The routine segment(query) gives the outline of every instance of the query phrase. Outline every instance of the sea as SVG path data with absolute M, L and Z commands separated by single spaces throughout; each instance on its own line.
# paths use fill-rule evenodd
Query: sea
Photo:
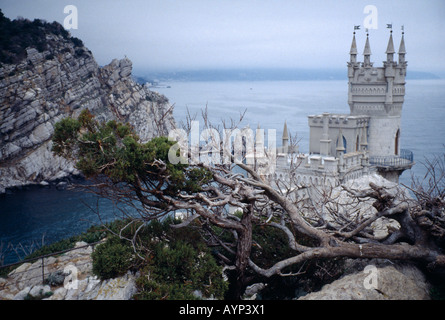
M 309 136 L 308 116 L 325 112 L 349 114 L 349 107 L 347 101 L 347 80 L 302 80 L 298 81 L 168 81 L 160 83 L 150 89 L 165 95 L 174 107 L 174 116 L 178 126 L 186 122 L 188 115 L 198 121 L 202 129 L 205 125 L 202 115 L 205 109 L 209 121 L 214 125 L 238 123 L 243 114 L 239 127 L 249 126 L 254 129 L 276 130 L 277 145 L 281 145 L 281 139 L 285 120 L 289 131 L 299 142 L 299 152 L 307 152 Z M 121 217 L 121 212 L 110 202 L 87 193 L 70 190 L 60 190 L 54 187 L 29 186 L 0 196 L 0 265 L 16 262 L 43 244 L 49 244 L 64 238 L 83 232 L 92 225 L 108 222 Z M 445 79 L 434 79 L 430 80 L 407 80 L 406 93 L 401 122 L 401 148 L 411 150 L 414 154 L 415 164 L 412 169 L 404 172 L 400 178 L 400 182 L 410 187 L 412 178 L 422 179 L 426 173 L 424 161 L 445 153 Z

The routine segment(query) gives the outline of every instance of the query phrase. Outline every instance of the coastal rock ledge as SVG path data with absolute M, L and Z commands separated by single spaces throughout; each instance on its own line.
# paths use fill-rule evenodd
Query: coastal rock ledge
M 40 259 L 33 263 L 25 263 L 10 273 L 7 278 L 0 278 L 0 300 L 19 300 L 32 299 L 55 300 L 130 300 L 136 292 L 135 278 L 138 276 L 129 272 L 123 276 L 117 278 L 105 280 L 99 280 L 92 272 L 92 260 L 91 255 L 93 247 L 84 242 L 79 242 L 75 244 L 77 249 L 66 253 L 57 257 L 44 258 L 44 277 L 45 281 L 42 281 L 42 260 Z
M 8 274 L 7 278 L 0 278 L 0 300 L 20 300 L 31 299 L 54 300 L 131 300 L 137 292 L 136 281 L 139 274 L 130 272 L 120 277 L 100 281 L 92 272 L 92 261 L 91 254 L 95 248 L 84 242 L 78 242 L 75 247 L 77 249 L 58 256 L 44 259 L 44 282 L 42 276 L 42 259 L 32 263 L 24 263 Z M 429 300 L 430 286 L 421 271 L 411 264 L 395 264 L 385 260 L 374 259 L 370 261 L 365 260 L 361 261 L 351 259 L 346 267 L 344 276 L 337 280 L 324 286 L 320 291 L 307 294 L 299 298 L 299 300 Z M 255 299 L 256 295 L 250 298 Z
M 322 287 L 320 291 L 310 293 L 297 299 L 300 300 L 430 300 L 430 285 L 426 280 L 424 274 L 416 267 L 410 264 L 395 264 L 385 260 L 374 259 L 365 265 L 363 264 L 367 261 L 349 261 L 355 266 L 351 267 L 356 271 L 350 274 L 346 274 L 339 279 Z M 356 266 L 361 264 L 361 267 Z

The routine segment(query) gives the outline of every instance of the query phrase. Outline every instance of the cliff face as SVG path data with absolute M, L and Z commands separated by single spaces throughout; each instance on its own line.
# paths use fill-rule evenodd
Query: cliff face
M 114 60 L 107 66 L 99 67 L 90 51 L 81 44 L 61 35 L 53 34 L 45 34 L 49 44 L 45 50 L 40 51 L 32 47 L 26 48 L 26 58 L 15 64 L 2 64 L 0 68 L 0 192 L 4 192 L 5 188 L 52 180 L 76 173 L 73 163 L 52 154 L 51 149 L 52 144 L 51 140 L 55 123 L 65 117 L 78 115 L 86 107 L 100 120 L 109 120 L 114 119 L 131 123 L 143 142 L 157 135 L 165 135 L 175 126 L 172 111 L 166 98 L 137 83 L 131 78 L 132 64 L 130 59 Z

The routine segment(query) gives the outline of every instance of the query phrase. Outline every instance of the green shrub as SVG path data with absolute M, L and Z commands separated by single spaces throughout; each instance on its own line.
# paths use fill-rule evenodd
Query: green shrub
M 116 277 L 124 274 L 131 268 L 133 259 L 133 253 L 132 249 L 125 240 L 122 240 L 112 235 L 105 243 L 98 245 L 92 254 L 93 262 L 93 273 L 101 279 L 107 279 Z
M 71 37 L 70 39 L 73 43 L 75 47 L 83 47 L 84 45 L 82 41 L 82 40 L 79 39 L 75 37 Z
M 140 300 L 157 300 L 166 299 L 171 300 L 194 299 L 198 298 L 192 293 L 197 290 L 205 297 L 223 298 L 228 287 L 228 283 L 222 278 L 222 267 L 218 264 L 203 240 L 200 234 L 198 226 L 192 224 L 187 227 L 176 229 L 170 226 L 178 221 L 166 218 L 163 222 L 153 221 L 146 225 L 139 234 L 140 243 L 144 245 L 147 251 L 144 266 L 140 269 L 141 275 L 137 280 L 138 292 L 133 298 Z
M 205 297 L 223 298 L 229 284 L 222 279 L 222 268 L 217 263 L 206 247 L 195 249 L 192 244 L 186 243 L 182 241 L 176 241 L 168 244 L 161 242 L 156 245 L 147 265 L 143 270 L 142 275 L 137 281 L 139 292 L 135 295 L 135 299 L 159 300 L 160 299 L 176 300 L 187 299 L 197 299 L 193 293 L 196 289 Z
M 26 48 L 31 47 L 35 48 L 40 52 L 44 52 L 53 42 L 47 38 L 47 34 L 51 34 L 63 37 L 66 41 L 70 41 L 76 47 L 83 47 L 83 44 L 81 40 L 71 36 L 60 23 L 56 22 L 49 23 L 39 19 L 32 21 L 25 19 L 21 19 L 11 20 L 4 15 L 0 8 L 0 62 L 8 64 L 16 64 L 27 58 Z
M 193 295 L 192 289 L 189 284 L 169 283 L 164 282 L 160 281 L 156 281 L 144 276 L 137 279 L 136 283 L 140 291 L 134 296 L 135 299 L 140 300 L 195 300 L 198 298 Z

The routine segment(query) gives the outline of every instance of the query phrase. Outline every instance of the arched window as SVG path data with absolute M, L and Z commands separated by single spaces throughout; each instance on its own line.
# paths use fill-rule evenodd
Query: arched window
M 400 133 L 400 129 L 398 129 L 396 133 L 395 140 L 395 155 L 399 155 L 399 145 Z
M 355 151 L 359 151 L 359 135 L 357 135 L 356 140 L 356 147 Z

